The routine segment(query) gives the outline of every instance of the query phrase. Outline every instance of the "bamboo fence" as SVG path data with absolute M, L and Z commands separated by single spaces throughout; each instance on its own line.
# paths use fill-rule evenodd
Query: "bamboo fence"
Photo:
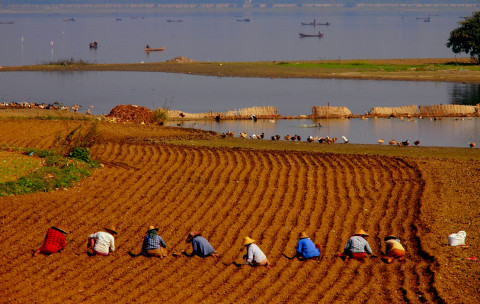
M 258 107 L 242 108 L 238 109 L 230 110 L 226 112 L 216 112 L 212 111 L 203 113 L 189 113 L 177 110 L 169 110 L 168 115 L 169 119 L 207 119 L 214 118 L 218 116 L 223 119 L 241 119 L 248 118 L 254 115 L 258 118 L 262 118 L 273 117 L 278 116 L 278 109 L 273 106 L 266 106 L 264 107 Z
M 313 106 L 312 109 L 312 116 L 315 118 L 334 118 L 347 117 L 351 115 L 352 115 L 352 113 L 347 107 L 343 106 L 338 107 L 330 106 Z
M 466 105 L 430 105 L 426 106 L 419 106 L 419 111 L 421 115 L 444 116 L 461 115 L 465 115 L 478 114 L 479 110 L 479 105 L 474 106 Z
M 392 107 L 373 107 L 369 113 L 371 115 L 388 116 L 393 114 L 394 115 L 415 115 L 419 114 L 419 110 L 417 105 L 408 105 L 410 106 Z

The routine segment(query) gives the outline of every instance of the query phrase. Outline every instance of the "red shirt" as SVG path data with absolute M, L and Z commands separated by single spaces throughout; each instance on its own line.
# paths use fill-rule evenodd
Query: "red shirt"
M 43 247 L 50 249 L 49 251 L 58 252 L 59 250 L 63 250 L 65 247 L 65 237 L 63 233 L 53 228 L 49 228 L 48 230 L 45 238 Z

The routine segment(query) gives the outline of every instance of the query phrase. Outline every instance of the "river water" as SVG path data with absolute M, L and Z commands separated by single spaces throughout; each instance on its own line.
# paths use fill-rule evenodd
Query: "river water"
M 0 24 L 0 65 L 26 65 L 71 58 L 100 63 L 162 61 L 179 56 L 205 61 L 312 60 L 321 59 L 392 58 L 412 58 L 453 57 L 453 52 L 444 46 L 450 31 L 458 25 L 459 17 L 471 15 L 469 10 L 332 10 L 317 10 L 168 11 L 143 14 L 132 13 L 12 14 L 0 14 L 0 21 L 15 20 L 13 25 Z M 219 112 L 253 106 L 276 106 L 281 115 L 311 114 L 311 107 L 317 105 L 346 106 L 354 113 L 363 113 L 377 106 L 390 106 L 448 104 L 480 104 L 480 88 L 479 84 L 317 79 L 267 79 L 207 77 L 175 74 L 130 72 L 18 72 L 0 73 L 0 102 L 23 101 L 82 105 L 81 111 L 91 108 L 94 114 L 106 114 L 117 104 L 135 104 L 153 108 L 165 106 L 191 113 L 214 111 Z M 441 146 L 464 146 L 471 141 L 480 141 L 480 128 L 478 119 L 432 121 L 428 120 L 403 121 L 387 119 L 367 120 L 322 120 L 320 129 L 316 121 L 300 120 L 253 123 L 249 121 L 214 123 L 207 122 L 187 123 L 183 125 L 223 132 L 229 130 L 251 134 L 265 132 L 267 137 L 276 134 L 298 134 L 305 138 L 309 136 L 344 136 L 358 143 L 376 143 L 377 138 L 421 140 L 422 144 Z M 166 46 L 165 52 L 145 53 L 142 47 L 148 43 L 153 47 Z M 310 27 L 299 24 L 314 19 L 318 22 L 330 22 L 330 26 Z M 325 34 L 323 38 L 299 38 L 299 32 L 314 33 L 320 31 Z M 88 43 L 95 40 L 99 42 L 99 49 L 89 49 Z M 251 22 L 237 22 L 237 18 L 250 18 Z M 184 20 L 182 22 L 166 22 L 167 18 Z M 416 18 L 430 16 L 430 23 Z M 73 17 L 76 21 L 62 21 Z
M 343 9 L 279 9 L 275 10 L 207 10 L 201 11 L 193 10 L 144 13 L 133 12 L 111 13 L 14 14 L 0 14 L 0 21 L 15 21 L 12 25 L 0 24 L 0 65 L 26 65 L 71 58 L 101 63 L 149 62 L 162 61 L 179 56 L 185 56 L 198 61 L 247 61 L 388 58 L 442 58 L 455 56 L 445 45 L 451 30 L 457 27 L 461 16 L 472 16 L 472 9 L 377 10 Z M 147 43 L 154 47 L 166 46 L 165 52 L 145 54 L 144 47 Z M 299 38 L 299 32 L 313 34 L 319 31 L 325 34 L 322 38 Z M 331 26 L 302 26 L 300 22 L 312 22 L 314 18 L 319 23 L 330 22 Z M 87 44 L 98 39 L 98 49 L 90 49 Z M 167 22 L 167 19 L 180 19 L 184 22 Z M 430 23 L 418 18 L 430 16 Z M 237 22 L 248 17 L 251 22 Z M 71 18 L 76 21 L 62 21 Z

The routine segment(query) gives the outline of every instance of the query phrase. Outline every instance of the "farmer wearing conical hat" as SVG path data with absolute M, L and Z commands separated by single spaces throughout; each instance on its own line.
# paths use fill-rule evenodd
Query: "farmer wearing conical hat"
M 271 263 L 268 260 L 266 256 L 260 248 L 255 244 L 253 243 L 256 241 L 247 236 L 244 239 L 243 245 L 246 247 L 247 252 L 245 265 L 258 266 L 266 266 L 264 267 L 269 268 L 273 267 Z
M 299 236 L 299 240 L 297 244 L 296 251 L 296 256 L 297 256 L 299 260 L 303 260 L 312 259 L 318 260 L 320 256 L 320 248 L 321 248 L 319 244 L 315 245 L 313 241 L 309 238 L 305 232 L 301 232 Z
M 153 256 L 162 258 L 166 256 L 167 254 L 166 248 L 166 244 L 162 238 L 157 234 L 159 228 L 155 228 L 154 226 L 149 226 L 148 230 L 144 238 L 142 248 L 142 253 L 146 256 Z
M 344 248 L 343 257 L 347 257 L 355 259 L 355 260 L 364 261 L 365 257 L 365 253 L 372 254 L 372 251 L 366 238 L 370 235 L 362 229 L 360 229 L 349 239 Z
M 192 243 L 192 253 L 189 255 L 192 256 L 197 255 L 204 258 L 210 256 L 214 257 L 216 259 L 220 258 L 219 257 L 219 256 L 210 243 L 202 236 L 200 232 L 196 231 L 191 231 L 187 237 L 186 242 L 188 243 Z
M 53 226 L 47 230 L 43 245 L 41 247 L 34 251 L 33 256 L 35 257 L 41 254 L 49 255 L 53 253 L 60 252 L 65 248 L 65 234 L 69 234 L 68 233 L 65 228 L 61 225 L 56 225 L 58 226 Z
M 400 240 L 395 236 L 391 235 L 384 238 L 385 244 L 386 244 L 386 248 L 385 255 L 380 258 L 386 263 L 391 263 L 396 260 L 402 260 L 405 255 L 405 250 L 403 246 L 401 245 Z
M 114 252 L 115 248 L 115 244 L 114 235 L 118 234 L 114 226 L 108 228 L 104 228 L 105 231 L 100 231 L 95 233 L 88 236 L 88 241 L 87 248 L 92 248 L 92 255 L 108 256 L 110 252 Z

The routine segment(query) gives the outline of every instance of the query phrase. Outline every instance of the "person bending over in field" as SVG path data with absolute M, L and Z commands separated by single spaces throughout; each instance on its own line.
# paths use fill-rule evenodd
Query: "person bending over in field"
M 299 236 L 299 240 L 297 244 L 296 251 L 296 257 L 300 260 L 305 260 L 310 259 L 319 260 L 319 259 L 321 252 L 321 248 L 319 244 L 315 245 L 313 241 L 309 238 L 305 232 L 301 232 Z
M 339 256 L 343 259 L 347 258 L 351 258 L 360 261 L 365 261 L 365 253 L 372 254 L 372 251 L 366 238 L 370 235 L 362 229 L 360 229 L 349 239 L 344 248 L 344 252 Z
M 396 260 L 403 260 L 403 259 L 405 255 L 405 250 L 403 246 L 401 244 L 399 239 L 395 236 L 391 235 L 384 238 L 385 244 L 386 244 L 386 248 L 385 255 L 380 258 L 386 263 L 391 263 Z
M 187 243 L 192 243 L 192 253 L 187 256 L 192 256 L 197 255 L 203 258 L 211 256 L 218 260 L 219 256 L 212 246 L 205 238 L 201 236 L 200 232 L 196 231 L 192 231 L 192 233 L 191 231 L 187 237 L 186 242 Z
M 254 245 L 255 240 L 252 239 L 247 236 L 244 239 L 243 245 L 246 247 L 247 253 L 245 257 L 247 261 L 243 264 L 246 265 L 250 265 L 255 267 L 258 266 L 265 266 L 266 268 L 270 268 L 274 266 L 268 261 L 268 260 L 266 256 L 260 248 L 255 244 Z
M 155 228 L 154 226 L 150 226 L 148 231 L 147 231 L 143 241 L 142 250 L 142 254 L 148 257 L 158 257 L 162 258 L 167 255 L 166 244 L 162 238 L 157 234 L 159 228 Z
M 51 255 L 49 254 L 60 252 L 65 248 L 65 234 L 69 234 L 62 225 L 56 225 L 58 226 L 53 226 L 47 230 L 43 245 L 41 247 L 34 251 L 33 256 L 34 258 L 40 254 Z
M 118 234 L 113 226 L 109 228 L 104 228 L 105 231 L 100 231 L 95 233 L 88 236 L 88 241 L 87 248 L 92 248 L 92 253 L 89 253 L 89 255 L 95 255 L 108 256 L 110 252 L 114 252 L 115 248 L 115 243 L 113 235 Z

